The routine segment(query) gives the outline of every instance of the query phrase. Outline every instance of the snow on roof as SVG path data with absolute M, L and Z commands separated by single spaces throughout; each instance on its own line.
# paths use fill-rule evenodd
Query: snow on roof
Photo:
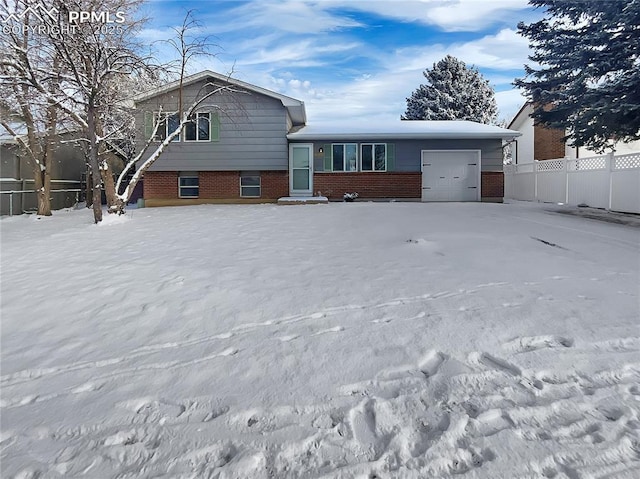
M 360 123 L 351 123 L 340 125 L 335 123 L 318 125 L 307 125 L 286 136 L 289 140 L 354 139 L 444 139 L 450 138 L 461 139 L 510 139 L 521 135 L 519 131 L 510 130 L 492 125 L 488 125 L 470 121 L 455 120 L 447 121 L 413 120 L 399 120 L 393 123 L 381 124 L 371 124 L 364 121 Z

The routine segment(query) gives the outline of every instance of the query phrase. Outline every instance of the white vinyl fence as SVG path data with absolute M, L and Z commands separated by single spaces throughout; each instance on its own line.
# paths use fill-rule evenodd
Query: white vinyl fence
M 561 203 L 572 205 L 581 205 L 623 212 L 640 213 L 640 152 L 615 156 L 611 154 L 601 156 L 575 159 L 568 158 L 538 161 L 531 163 L 505 166 L 505 198 L 530 201 Z

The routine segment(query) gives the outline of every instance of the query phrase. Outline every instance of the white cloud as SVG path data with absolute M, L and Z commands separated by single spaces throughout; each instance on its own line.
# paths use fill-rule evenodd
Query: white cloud
M 357 42 L 343 43 L 334 42 L 326 44 L 314 39 L 303 39 L 292 42 L 283 42 L 277 46 L 269 46 L 250 53 L 246 56 L 237 60 L 239 65 L 256 65 L 261 64 L 266 65 L 266 69 L 272 69 L 284 66 L 294 66 L 298 68 L 302 67 L 321 66 L 327 62 L 317 58 L 325 55 L 341 53 L 358 48 L 361 44 Z
M 486 36 L 480 39 L 468 42 L 448 45 L 439 44 L 420 47 L 410 47 L 398 50 L 395 55 L 398 59 L 397 66 L 406 71 L 427 69 L 448 54 L 452 55 L 465 62 L 468 66 L 472 65 L 479 68 L 487 68 L 495 70 L 505 70 L 520 69 L 527 62 L 528 48 L 528 41 L 511 29 L 504 29 L 495 34 Z
M 382 72 L 364 74 L 349 81 L 338 84 L 320 84 L 307 80 L 271 77 L 268 83 L 261 83 L 266 87 L 305 101 L 309 120 L 313 123 L 334 122 L 359 122 L 392 123 L 398 120 L 406 108 L 406 99 L 418 86 L 423 78 L 420 70 L 411 75 L 406 71 L 387 70 Z M 498 106 L 498 118 L 510 120 L 526 100 L 521 93 L 509 85 L 511 78 L 505 89 L 496 93 L 496 99 Z
M 499 106 L 499 119 L 504 119 L 509 123 L 527 100 L 520 89 L 511 89 L 496 93 L 496 100 Z
M 421 73 L 448 54 L 452 55 L 480 69 L 493 86 L 500 90 L 496 95 L 500 118 L 510 119 L 525 100 L 511 85 L 514 77 L 523 75 L 522 66 L 528 62 L 528 42 L 512 28 L 504 28 L 474 40 L 450 43 L 425 44 L 394 49 L 391 42 L 383 51 L 368 41 L 359 27 L 366 26 L 344 14 L 337 14 L 339 8 L 366 11 L 403 21 L 434 24 L 446 29 L 479 30 L 500 19 L 509 18 L 507 25 L 513 25 L 517 19 L 516 11 L 526 8 L 526 0 L 471 0 L 357 1 L 333 0 L 276 2 L 272 0 L 248 2 L 222 12 L 215 22 L 219 34 L 227 32 L 232 41 L 218 58 L 197 61 L 197 69 L 207 68 L 225 73 L 233 69 L 235 78 L 268 88 L 305 101 L 310 122 L 335 121 L 342 120 L 376 122 L 397 121 L 406 108 L 406 97 L 426 80 Z M 364 68 L 361 63 L 351 69 L 344 67 L 346 57 L 371 59 Z M 148 30 L 146 38 L 158 38 L 163 30 Z M 341 64 L 340 69 L 319 67 L 328 67 Z M 327 75 L 330 70 L 339 73 Z
M 320 4 L 325 5 L 330 5 L 356 9 L 407 22 L 417 22 L 437 26 L 446 31 L 480 31 L 490 25 L 512 18 L 515 12 L 528 8 L 528 0 L 431 0 L 391 1 L 387 0 L 349 1 L 350 2 L 329 0 Z
M 267 0 L 256 0 L 234 8 L 225 14 L 225 21 L 219 24 L 218 32 L 224 32 L 236 30 L 243 30 L 254 28 L 301 34 L 311 34 L 347 28 L 361 27 L 360 23 L 344 15 L 335 15 L 325 10 L 328 4 L 315 2 L 290 0 L 279 1 Z

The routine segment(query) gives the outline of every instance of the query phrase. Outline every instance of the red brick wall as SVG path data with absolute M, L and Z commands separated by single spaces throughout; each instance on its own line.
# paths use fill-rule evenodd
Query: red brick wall
M 289 196 L 289 177 L 287 171 L 262 171 L 261 176 L 262 198 L 274 199 Z
M 329 173 L 315 172 L 314 177 L 314 194 L 318 192 L 331 199 L 342 199 L 344 192 L 357 192 L 361 198 L 421 198 L 421 172 L 401 173 L 397 172 L 381 173 L 364 173 L 360 172 L 348 173 Z M 199 172 L 199 199 L 241 200 L 239 182 L 241 172 L 235 171 Z M 178 197 L 178 172 L 146 172 L 144 180 L 144 199 L 174 199 L 180 201 Z M 289 195 L 288 171 L 261 171 L 261 199 L 273 200 Z M 504 176 L 502 172 L 482 172 L 482 198 L 502 198 L 504 194 Z
M 322 195 L 332 199 L 341 199 L 346 192 L 357 192 L 360 198 L 421 198 L 421 172 L 404 173 L 394 172 L 378 173 L 374 172 L 332 173 L 315 172 L 313 182 L 314 194 L 319 191 Z
M 239 183 L 241 174 L 237 171 L 201 171 L 199 174 L 199 198 L 216 199 L 233 199 L 240 198 L 240 188 Z
M 502 199 L 504 196 L 504 172 L 481 172 L 481 198 L 498 198 Z
M 544 160 L 562 158 L 565 156 L 565 144 L 562 139 L 564 136 L 564 131 L 560 129 L 551 129 L 538 125 L 534 125 L 534 160 Z
M 143 193 L 143 198 L 164 199 L 178 199 L 178 172 L 157 172 L 146 172 L 144 176 Z
M 200 171 L 199 176 L 199 199 L 240 199 L 240 171 Z M 145 172 L 144 183 L 144 199 L 178 199 L 178 172 L 153 172 Z M 261 199 L 277 199 L 284 196 L 288 196 L 288 171 L 261 171 L 260 175 L 261 179 Z

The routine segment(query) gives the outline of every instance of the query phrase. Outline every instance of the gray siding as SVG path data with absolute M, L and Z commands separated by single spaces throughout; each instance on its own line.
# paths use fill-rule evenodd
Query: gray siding
M 239 93 L 221 92 L 208 99 L 202 106 L 218 112 L 220 123 L 219 140 L 206 142 L 173 142 L 152 166 L 150 171 L 185 171 L 264 170 L 288 170 L 288 145 L 286 137 L 288 130 L 288 120 L 286 110 L 279 100 L 255 93 Z M 161 105 L 164 112 L 177 110 L 177 90 L 171 93 L 162 95 L 138 104 L 136 112 L 138 150 L 144 143 L 144 112 L 158 111 Z M 185 87 L 184 105 L 190 106 L 205 84 L 205 81 Z
M 395 171 L 402 172 L 421 172 L 421 150 L 445 150 L 466 149 L 481 150 L 481 171 L 503 171 L 502 141 L 498 139 L 464 140 L 396 140 L 390 139 L 373 141 L 353 139 L 354 140 L 323 140 L 314 142 L 314 171 L 324 171 L 324 154 L 319 152 L 319 148 L 332 143 L 395 143 Z
M 458 149 L 463 150 L 469 149 L 476 150 L 481 150 L 481 171 L 502 171 L 503 163 L 502 148 L 500 139 L 490 140 L 408 140 L 396 141 L 396 171 L 421 171 L 421 150 L 454 150 Z

